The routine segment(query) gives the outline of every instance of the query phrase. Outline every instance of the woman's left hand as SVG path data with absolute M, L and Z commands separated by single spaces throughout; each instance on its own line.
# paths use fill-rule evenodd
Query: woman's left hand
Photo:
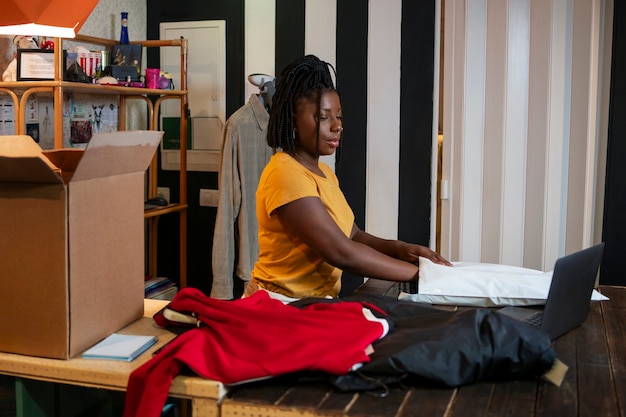
M 419 257 L 423 257 L 428 259 L 434 263 L 448 266 L 452 266 L 452 264 L 438 253 L 425 246 L 414 244 L 407 243 L 405 248 L 405 252 L 401 255 L 400 259 L 417 264 L 419 261 Z

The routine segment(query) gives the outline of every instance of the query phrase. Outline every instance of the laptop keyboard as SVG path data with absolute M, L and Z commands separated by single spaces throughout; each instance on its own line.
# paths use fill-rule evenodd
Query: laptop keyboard
M 543 311 L 536 311 L 536 312 L 524 318 L 522 321 L 534 327 L 539 328 L 541 325 L 543 317 Z

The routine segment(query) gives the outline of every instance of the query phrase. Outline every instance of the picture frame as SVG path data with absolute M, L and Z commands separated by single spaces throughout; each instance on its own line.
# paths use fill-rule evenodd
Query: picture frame
M 17 49 L 17 81 L 31 81 L 54 80 L 54 50 L 24 49 Z
M 112 47 L 109 65 L 116 66 L 123 66 L 132 67 L 136 70 L 138 75 L 140 74 L 142 62 L 142 45 L 138 44 L 117 44 Z

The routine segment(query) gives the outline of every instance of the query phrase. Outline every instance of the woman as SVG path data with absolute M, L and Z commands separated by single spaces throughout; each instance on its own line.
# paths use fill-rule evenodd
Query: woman
M 381 239 L 360 230 L 354 221 L 354 214 L 346 201 L 334 172 L 318 158 L 322 155 L 330 155 L 341 150 L 342 128 L 342 112 L 340 98 L 332 79 L 328 64 L 309 54 L 293 62 L 282 73 L 277 85 L 268 127 L 267 143 L 276 151 L 262 173 L 257 191 L 256 204 L 260 252 L 244 296 L 248 296 L 260 288 L 292 298 L 315 297 L 338 297 L 342 271 L 373 278 L 398 281 L 409 281 L 418 279 L 418 260 L 420 255 L 440 264 L 451 265 L 444 258 L 426 247 L 401 241 Z

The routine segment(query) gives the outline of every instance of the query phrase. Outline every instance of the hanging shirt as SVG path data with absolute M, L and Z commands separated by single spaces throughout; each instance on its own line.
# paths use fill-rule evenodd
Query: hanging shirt
M 269 122 L 269 114 L 257 96 L 251 95 L 248 102 L 234 113 L 227 121 L 224 130 L 224 137 L 220 157 L 220 168 L 218 178 L 219 199 L 213 240 L 212 259 L 212 268 L 213 276 L 211 296 L 220 299 L 233 299 L 233 278 L 237 277 L 245 282 L 251 278 L 251 271 L 258 253 L 257 221 L 255 210 L 255 195 L 260 175 L 273 152 L 266 142 L 267 127 Z

